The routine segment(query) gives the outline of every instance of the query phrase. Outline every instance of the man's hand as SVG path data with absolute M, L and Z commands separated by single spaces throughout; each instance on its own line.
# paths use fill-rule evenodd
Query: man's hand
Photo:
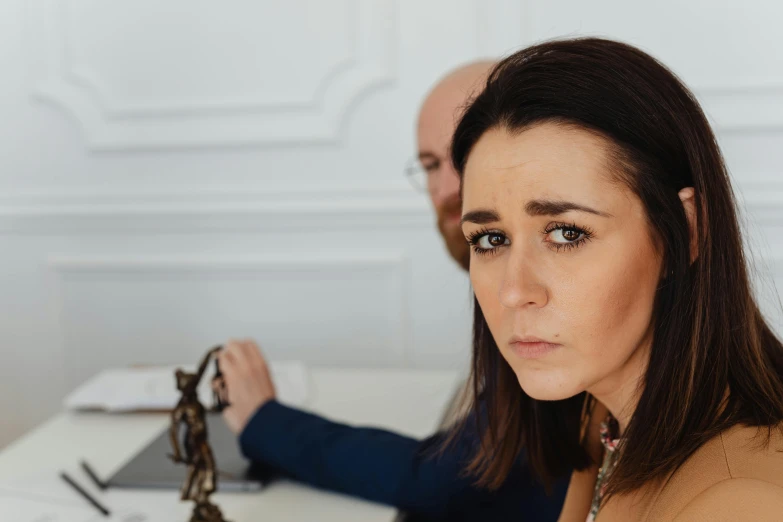
M 257 344 L 251 340 L 236 341 L 232 340 L 225 344 L 223 349 L 218 353 L 218 361 L 224 377 L 227 397 L 229 405 L 223 412 L 223 416 L 231 431 L 238 435 L 242 432 L 252 416 L 262 405 L 275 398 L 276 394 L 266 361 L 263 357 Z

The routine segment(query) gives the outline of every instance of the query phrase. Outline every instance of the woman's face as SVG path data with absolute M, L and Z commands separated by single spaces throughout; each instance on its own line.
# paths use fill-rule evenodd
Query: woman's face
M 475 294 L 498 347 L 528 395 L 538 400 L 560 400 L 587 390 L 599 397 L 635 384 L 645 369 L 650 349 L 653 300 L 661 275 L 661 258 L 654 245 L 643 204 L 627 186 L 616 178 L 602 138 L 583 130 L 545 122 L 514 135 L 499 127 L 486 132 L 473 148 L 465 168 L 463 184 L 463 232 L 472 244 L 470 275 Z

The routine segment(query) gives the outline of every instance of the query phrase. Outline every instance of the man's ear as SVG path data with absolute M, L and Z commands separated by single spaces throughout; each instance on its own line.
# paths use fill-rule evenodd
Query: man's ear
M 686 216 L 689 226 L 690 250 L 690 263 L 692 264 L 698 256 L 698 237 L 696 225 L 696 211 L 695 192 L 693 187 L 686 187 L 679 191 L 678 195 L 683 205 Z

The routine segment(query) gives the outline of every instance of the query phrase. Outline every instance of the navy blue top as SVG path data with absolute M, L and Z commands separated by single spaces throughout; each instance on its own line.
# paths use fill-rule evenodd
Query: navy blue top
M 463 470 L 478 441 L 475 432 L 466 431 L 454 447 L 441 454 L 435 454 L 444 437 L 441 432 L 421 441 L 380 429 L 352 427 L 270 401 L 256 411 L 240 436 L 240 446 L 244 455 L 252 461 L 269 466 L 290 477 L 316 487 L 335 491 L 394 506 L 408 513 L 409 520 L 434 521 L 442 520 L 523 521 L 556 521 L 562 507 L 568 483 L 567 477 L 558 482 L 551 496 L 547 496 L 542 485 L 533 478 L 522 456 L 503 485 L 494 492 L 473 485 L 474 478 L 463 476 Z

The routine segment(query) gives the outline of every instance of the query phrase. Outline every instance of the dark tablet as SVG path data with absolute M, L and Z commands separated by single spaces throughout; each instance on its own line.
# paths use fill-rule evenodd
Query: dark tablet
M 238 445 L 237 437 L 230 431 L 219 414 L 208 414 L 207 419 L 209 442 L 212 448 L 218 470 L 218 491 L 228 492 L 259 491 L 273 476 L 272 470 L 252 464 L 241 455 Z M 186 469 L 185 465 L 174 463 L 166 456 L 172 453 L 168 428 L 135 456 L 113 476 L 107 482 L 109 487 L 125 488 L 180 489 L 184 480 Z

